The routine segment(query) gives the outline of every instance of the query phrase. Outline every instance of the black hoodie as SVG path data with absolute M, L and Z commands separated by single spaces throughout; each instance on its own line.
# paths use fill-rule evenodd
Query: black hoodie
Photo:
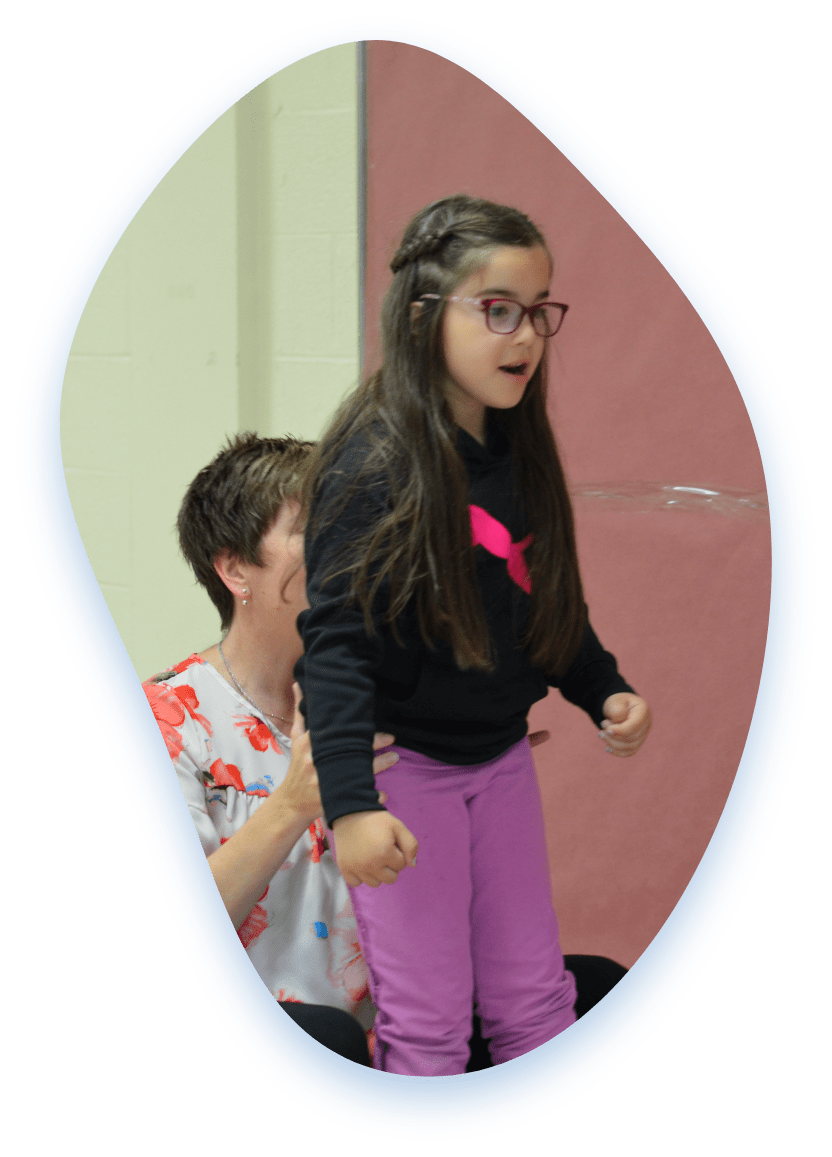
M 459 671 L 447 642 L 429 649 L 421 638 L 414 608 L 409 608 L 396 623 L 403 647 L 377 614 L 375 636 L 367 636 L 360 607 L 347 601 L 348 576 L 320 585 L 340 552 L 390 502 L 384 487 L 368 486 L 351 499 L 337 523 L 306 542 L 307 591 L 310 607 L 297 621 L 305 650 L 294 671 L 304 693 L 303 706 L 328 824 L 344 814 L 381 809 L 374 784 L 372 740 L 375 730 L 393 733 L 397 744 L 444 763 L 470 766 L 499 757 L 527 734 L 527 713 L 534 702 L 546 696 L 550 682 L 568 700 L 584 709 L 598 726 L 602 720 L 604 701 L 613 693 L 632 690 L 619 674 L 614 656 L 604 650 L 588 623 L 579 653 L 562 678 L 551 680 L 531 664 L 520 643 L 526 627 L 530 596 L 509 573 L 506 560 L 479 546 L 475 548 L 477 575 L 497 663 L 494 672 Z M 469 501 L 504 527 L 514 544 L 522 541 L 525 531 L 519 523 L 508 443 L 499 431 L 489 436 L 487 448 L 460 429 L 457 445 L 470 477 Z M 323 485 L 320 502 L 341 485 L 344 474 L 353 476 L 366 452 L 367 442 L 359 436 L 347 448 Z

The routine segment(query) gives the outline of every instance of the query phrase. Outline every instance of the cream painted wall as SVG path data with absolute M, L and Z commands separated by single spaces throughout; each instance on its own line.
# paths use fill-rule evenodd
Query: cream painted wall
M 349 43 L 308 57 L 266 81 L 211 126 L 180 159 L 136 214 L 103 269 L 78 326 L 65 375 L 61 415 L 62 447 L 69 495 L 88 557 L 135 669 L 142 679 L 214 641 L 220 633 L 216 612 L 180 558 L 172 526 L 186 485 L 230 434 L 241 428 L 315 438 L 338 400 L 358 379 L 358 288 L 356 46 Z

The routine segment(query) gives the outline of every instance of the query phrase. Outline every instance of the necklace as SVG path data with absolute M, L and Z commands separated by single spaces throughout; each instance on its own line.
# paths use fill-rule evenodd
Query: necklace
M 223 651 L 221 642 L 218 642 L 218 650 L 220 655 L 231 679 L 236 688 L 243 697 L 259 712 L 267 717 L 277 719 L 290 725 L 292 721 L 283 716 L 276 713 L 271 713 L 266 711 L 255 702 L 240 684 L 234 674 Z

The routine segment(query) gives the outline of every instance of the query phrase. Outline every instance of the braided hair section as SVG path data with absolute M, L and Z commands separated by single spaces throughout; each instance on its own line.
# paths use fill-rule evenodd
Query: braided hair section
M 401 245 L 390 264 L 390 269 L 394 274 L 407 265 L 422 257 L 434 254 L 454 235 L 452 230 L 442 230 L 430 232 Z
M 462 274 L 466 254 L 501 245 L 546 246 L 543 236 L 534 224 L 518 210 L 462 194 L 457 194 L 439 200 L 427 206 L 412 219 L 390 264 L 391 271 L 395 274 L 423 258 L 433 258 L 438 265 Z

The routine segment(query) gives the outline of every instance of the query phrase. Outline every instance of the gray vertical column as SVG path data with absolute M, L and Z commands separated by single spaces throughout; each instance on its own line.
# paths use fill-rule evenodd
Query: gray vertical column
M 359 381 L 364 377 L 365 299 L 366 251 L 367 243 L 367 42 L 362 41 L 356 44 L 357 59 L 356 68 L 357 90 L 357 184 L 358 251 Z
M 265 81 L 236 104 L 237 223 L 238 399 L 239 429 L 253 429 L 262 435 L 271 434 L 270 400 L 272 365 L 272 250 L 270 213 L 271 184 L 268 113 Z

